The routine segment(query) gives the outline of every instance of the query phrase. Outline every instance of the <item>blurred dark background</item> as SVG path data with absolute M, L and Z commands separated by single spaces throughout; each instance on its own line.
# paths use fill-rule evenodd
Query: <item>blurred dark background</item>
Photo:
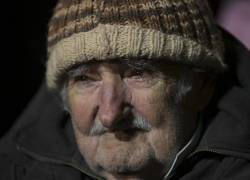
M 49 17 L 51 16 L 52 10 L 56 3 L 56 0 L 26 0 L 24 1 L 16 0 L 6 1 L 2 4 L 1 14 L 3 13 L 1 17 L 1 30 L 4 32 L 1 34 L 2 50 L 1 62 L 4 62 L 1 66 L 1 76 L 3 81 L 1 83 L 1 100 L 3 106 L 1 120 L 0 133 L 0 137 L 4 132 L 10 128 L 14 121 L 20 114 L 39 87 L 44 78 L 46 58 L 46 41 L 47 25 Z M 221 8 L 222 4 L 220 0 L 210 0 L 211 6 L 216 16 Z
M 16 0 L 4 1 L 1 5 L 1 41 L 1 63 L 1 76 L 3 81 L 1 83 L 1 100 L 2 107 L 0 131 L 0 136 L 12 125 L 14 121 L 20 114 L 32 97 L 38 88 L 44 77 L 46 57 L 46 37 L 48 20 L 52 13 L 52 9 L 56 2 L 55 0 L 26 0 L 24 1 Z

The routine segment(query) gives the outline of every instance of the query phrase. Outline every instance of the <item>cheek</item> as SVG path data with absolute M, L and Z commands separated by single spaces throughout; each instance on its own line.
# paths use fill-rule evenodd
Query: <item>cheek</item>
M 94 107 L 95 107 L 94 100 L 94 96 L 84 96 L 80 94 L 77 94 L 73 92 L 71 93 L 69 93 L 69 101 L 68 99 L 70 112 L 73 122 L 78 129 L 83 132 L 87 132 L 91 126 L 93 121 Z
M 152 130 L 152 131 L 149 136 L 149 143 L 153 149 L 156 157 L 159 161 L 166 165 L 170 165 L 167 163 L 172 162 L 172 161 L 178 149 L 179 145 L 177 142 L 176 137 L 176 127 L 171 125 L 171 123 L 167 123 L 169 124 L 164 127 L 159 128 Z
M 168 105 L 166 100 L 167 98 L 167 87 L 165 83 L 161 82 L 152 88 L 145 90 L 134 90 L 132 94 L 132 103 L 138 112 L 144 116 L 150 123 L 155 126 L 160 123 L 163 110 L 164 111 L 166 111 Z

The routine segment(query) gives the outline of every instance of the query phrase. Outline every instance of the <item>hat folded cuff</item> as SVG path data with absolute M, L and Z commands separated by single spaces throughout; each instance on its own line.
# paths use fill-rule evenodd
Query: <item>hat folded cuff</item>
M 219 70 L 224 69 L 223 57 L 221 49 L 210 49 L 205 46 L 185 37 L 176 35 L 169 35 L 157 30 L 130 26 L 99 24 L 97 27 L 87 32 L 82 32 L 74 34 L 67 38 L 63 39 L 49 49 L 49 58 L 47 64 L 47 83 L 49 88 L 58 88 L 58 81 L 63 74 L 65 74 L 65 70 L 76 64 L 92 60 L 98 60 L 103 61 L 108 60 L 126 58 L 126 59 L 133 58 L 162 59 L 166 58 L 166 60 L 180 61 L 191 64 L 196 64 L 201 67 Z

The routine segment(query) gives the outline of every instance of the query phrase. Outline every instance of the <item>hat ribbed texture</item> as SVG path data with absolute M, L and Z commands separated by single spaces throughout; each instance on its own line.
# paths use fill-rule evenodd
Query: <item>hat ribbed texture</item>
M 212 18 L 210 10 L 205 0 L 59 0 L 49 24 L 48 45 L 49 58 L 47 65 L 47 82 L 49 87 L 53 88 L 57 87 L 58 80 L 67 68 L 77 63 L 92 60 L 102 60 L 120 58 L 147 58 L 151 59 L 162 58 L 169 58 L 196 63 L 200 66 L 205 68 L 207 67 L 219 70 L 224 68 L 223 57 L 223 44 L 220 35 Z

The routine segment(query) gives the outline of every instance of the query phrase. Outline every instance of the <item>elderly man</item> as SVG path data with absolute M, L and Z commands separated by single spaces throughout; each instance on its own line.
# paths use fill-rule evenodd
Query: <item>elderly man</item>
M 125 0 L 61 0 L 56 7 L 49 25 L 47 75 L 47 87 L 43 87 L 12 130 L 1 140 L 1 179 L 21 179 L 38 180 L 42 179 L 79 180 L 101 179 L 114 180 L 163 180 L 178 179 L 184 180 L 205 179 L 250 179 L 250 148 L 249 121 L 249 61 L 246 60 L 249 52 L 244 49 L 228 35 L 222 36 L 213 20 L 207 3 L 202 0 L 147 0 L 143 1 Z M 60 94 L 61 104 L 57 95 Z

